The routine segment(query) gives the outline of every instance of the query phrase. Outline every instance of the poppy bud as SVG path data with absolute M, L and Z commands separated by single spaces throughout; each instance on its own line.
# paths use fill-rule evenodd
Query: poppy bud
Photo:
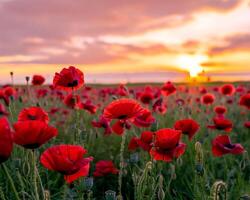
M 31 77 L 27 76 L 25 77 L 27 84 L 29 82 L 30 78 Z
M 88 191 L 89 190 L 93 187 L 93 177 L 86 177 L 84 180 L 84 184 Z
M 109 190 L 105 192 L 105 199 L 108 200 L 116 200 L 116 192 L 111 190 Z
M 216 181 L 213 185 L 211 191 L 211 199 L 215 200 L 220 199 L 220 193 L 223 193 L 224 194 L 224 198 L 222 199 L 226 200 L 227 198 L 227 187 L 226 183 L 225 183 L 222 181 Z

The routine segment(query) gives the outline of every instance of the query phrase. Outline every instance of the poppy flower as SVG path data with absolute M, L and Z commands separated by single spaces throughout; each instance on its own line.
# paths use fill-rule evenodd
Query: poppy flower
M 38 89 L 40 90 L 36 90 L 36 94 L 37 98 L 43 98 L 48 94 L 48 90 L 46 89 Z
M 232 104 L 233 103 L 233 99 L 227 99 L 226 102 L 228 104 Z
M 94 174 L 93 172 L 94 177 L 101 177 L 111 174 L 118 174 L 119 170 L 115 167 L 113 162 L 109 160 L 101 160 L 96 163 Z
M 130 150 L 134 150 L 140 147 L 141 148 L 146 151 L 150 151 L 151 147 L 152 149 L 153 135 L 154 133 L 150 131 L 145 131 L 141 134 L 140 138 L 135 137 L 131 138 L 130 142 L 128 146 L 129 151 Z
M 10 102 L 9 96 L 6 95 L 4 89 L 0 89 L 0 100 L 1 98 L 4 102 L 6 106 L 9 106 Z
M 162 86 L 161 91 L 162 95 L 164 96 L 168 96 L 176 92 L 176 87 L 169 81 L 167 82 Z
M 154 95 L 152 91 L 152 88 L 149 86 L 148 85 L 140 95 L 140 97 L 139 97 L 141 102 L 145 104 L 149 104 L 153 101 L 154 97 Z
M 214 125 L 209 125 L 208 128 L 220 130 L 225 130 L 223 131 L 230 132 L 232 129 L 232 125 L 233 127 L 231 120 L 225 118 L 215 117 L 214 119 L 213 117 Z
M 154 102 L 153 107 L 153 111 L 156 112 L 160 113 L 161 114 L 165 114 L 167 110 L 167 106 L 163 103 L 163 99 L 161 98 L 160 98 Z
M 244 106 L 248 109 L 250 110 L 250 93 L 246 94 L 242 96 L 241 96 L 239 104 L 242 106 Z
M 14 124 L 14 131 L 15 129 L 14 138 L 14 143 L 15 143 L 28 149 L 34 149 L 38 148 L 42 145 L 47 142 L 52 138 L 56 136 L 58 133 L 56 128 L 50 126 L 44 122 L 42 121 L 34 120 L 30 120 L 28 121 L 19 121 Z
M 182 99 L 180 98 L 175 101 L 178 106 L 183 106 L 185 103 L 186 102 Z
M 249 129 L 250 129 L 250 121 L 248 121 L 244 123 L 244 126 Z
M 145 110 L 139 115 L 135 118 L 134 119 L 133 124 L 134 124 L 139 127 L 148 127 L 154 123 L 155 122 L 155 118 L 153 117 L 151 112 L 147 109 L 143 109 Z
M 49 148 L 43 152 L 40 158 L 40 161 L 43 166 L 49 170 L 56 171 L 64 175 L 64 178 L 66 182 L 70 184 L 71 183 L 81 177 L 87 176 L 89 172 L 90 162 L 94 159 L 91 157 L 84 158 L 84 156 L 87 152 L 87 150 L 80 146 L 76 145 L 56 145 Z
M 54 88 L 62 90 L 69 91 L 76 90 L 82 87 L 84 83 L 84 74 L 78 69 L 73 66 L 68 67 L 70 68 L 64 68 L 59 72 L 61 73 L 55 73 L 55 75 L 53 81 Z
M 78 107 L 80 103 L 80 96 L 78 95 L 74 95 L 71 93 L 67 95 L 64 99 L 64 101 L 63 101 L 66 106 L 72 109 L 77 108 L 78 108 Z
M 120 96 L 128 96 L 128 91 L 126 87 L 122 84 L 120 85 L 119 86 L 119 87 L 117 91 L 117 94 Z
M 78 105 L 80 109 L 83 109 L 87 111 L 92 114 L 95 114 L 97 110 L 97 106 L 94 105 L 91 101 L 92 100 L 87 100 L 85 103 L 81 102 L 82 103 L 78 103 L 80 104 Z
M 131 121 L 142 113 L 144 109 L 138 102 L 132 99 L 122 98 L 124 99 L 119 99 L 112 102 L 105 108 L 103 113 L 103 117 L 109 120 L 115 119 L 119 120 L 112 126 L 112 129 L 115 133 L 120 135 L 124 132 L 124 128 L 129 129 L 130 127 L 129 121 Z
M 182 119 L 184 120 L 179 120 L 175 122 L 174 127 L 177 131 L 178 130 L 182 131 L 183 134 L 188 135 L 190 141 L 192 139 L 195 134 L 196 134 L 199 129 L 200 126 L 199 125 L 195 120 L 191 119 Z
M 150 151 L 151 156 L 155 159 L 153 160 L 162 160 L 166 162 L 171 162 L 174 158 L 178 158 L 179 157 L 184 153 L 186 148 L 186 144 L 180 142 L 181 136 L 181 131 L 167 128 L 163 129 L 161 129 L 155 132 L 155 140 L 153 146 L 153 147 Z
M 12 97 L 16 95 L 16 90 L 13 88 L 9 86 L 5 87 L 4 87 L 3 91 L 4 93 L 7 97 L 11 97 L 12 95 Z
M 98 121 L 92 121 L 91 123 L 93 127 L 99 128 L 103 128 L 104 130 L 104 135 L 108 135 L 112 133 L 111 126 L 110 128 L 110 123 L 107 119 L 102 116 L 101 115 Z
M 53 115 L 57 113 L 59 110 L 60 112 L 60 108 L 53 107 L 49 110 L 49 114 Z
M 223 106 L 218 106 L 214 107 L 214 110 L 216 114 L 222 116 L 220 115 L 224 115 L 227 111 L 227 108 Z
M 207 93 L 207 89 L 203 87 L 201 88 L 200 89 L 200 93 L 202 94 L 206 94 Z
M 4 105 L 0 103 L 0 116 L 3 115 L 8 115 L 9 114 L 6 110 Z
M 226 84 L 222 86 L 221 86 L 220 90 L 221 94 L 230 96 L 234 94 L 235 93 L 235 89 L 234 85 L 230 84 Z
M 244 86 L 240 85 L 236 88 L 236 92 L 238 93 L 242 93 L 246 91 L 245 90 L 246 88 Z
M 25 108 L 19 113 L 18 117 L 18 121 L 36 120 L 42 121 L 48 124 L 49 119 L 48 114 L 48 113 L 41 108 L 39 107 L 28 107 L 30 108 Z
M 0 164 L 6 161 L 10 156 L 12 152 L 13 148 L 13 134 L 12 132 L 8 121 L 7 118 L 3 117 L 1 118 L 0 119 Z
M 220 135 L 213 139 L 212 144 L 212 152 L 214 156 L 219 157 L 220 157 L 226 154 L 242 154 L 244 151 L 244 149 L 241 144 L 232 144 L 230 139 L 228 135 Z
M 212 94 L 209 93 L 205 94 L 204 94 L 201 99 L 202 103 L 206 105 L 212 104 L 214 102 L 215 98 L 216 97 Z
M 45 78 L 43 76 L 39 75 L 34 75 L 32 79 L 32 84 L 35 85 L 41 85 L 45 82 Z

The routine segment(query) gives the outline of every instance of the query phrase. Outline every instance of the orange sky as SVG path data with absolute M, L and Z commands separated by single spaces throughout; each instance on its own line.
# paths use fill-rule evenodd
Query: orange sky
M 183 81 L 188 72 L 193 76 L 204 70 L 214 81 L 221 80 L 227 81 L 248 80 L 250 76 L 250 4 L 248 0 L 159 0 L 146 0 L 142 1 L 126 0 L 107 0 L 103 1 L 97 0 L 90 1 L 50 0 L 2 0 L 0 4 L 0 84 L 9 82 L 9 72 L 14 71 L 16 82 L 22 83 L 26 75 L 43 74 L 50 82 L 55 72 L 69 65 L 74 65 L 82 69 L 86 74 L 87 82 L 112 82 L 135 81 L 162 81 L 166 80 Z

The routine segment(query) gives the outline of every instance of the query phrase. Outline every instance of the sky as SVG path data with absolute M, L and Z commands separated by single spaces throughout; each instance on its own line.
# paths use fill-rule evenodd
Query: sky
M 84 72 L 86 81 L 103 83 L 116 82 L 160 82 L 169 80 L 174 81 L 185 81 L 188 75 L 195 77 L 202 72 L 205 76 L 209 76 L 211 81 L 226 81 L 249 80 L 250 74 L 250 0 L 244 0 L 102 0 L 81 0 L 77 1 L 67 0 L 0 0 L 0 85 L 10 82 L 10 71 L 14 71 L 15 83 L 24 83 L 24 77 L 36 74 L 44 75 L 50 84 L 55 72 L 72 65 L 79 68 Z

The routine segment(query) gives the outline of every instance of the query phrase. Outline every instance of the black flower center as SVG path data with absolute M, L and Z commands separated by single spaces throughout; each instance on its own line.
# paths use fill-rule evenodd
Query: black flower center
M 68 83 L 67 86 L 70 87 L 74 87 L 78 85 L 78 80 L 73 80 L 73 81 Z
M 28 114 L 28 117 L 27 115 L 28 119 L 32 120 L 36 120 L 36 116 Z
M 126 119 L 127 117 L 127 115 L 122 115 L 118 116 L 118 119 Z
M 41 144 L 35 143 L 33 144 L 29 144 L 23 145 L 24 148 L 31 149 L 35 149 L 41 146 L 39 145 Z
M 233 149 L 235 145 L 228 143 L 230 144 L 226 144 L 224 145 L 226 148 Z

